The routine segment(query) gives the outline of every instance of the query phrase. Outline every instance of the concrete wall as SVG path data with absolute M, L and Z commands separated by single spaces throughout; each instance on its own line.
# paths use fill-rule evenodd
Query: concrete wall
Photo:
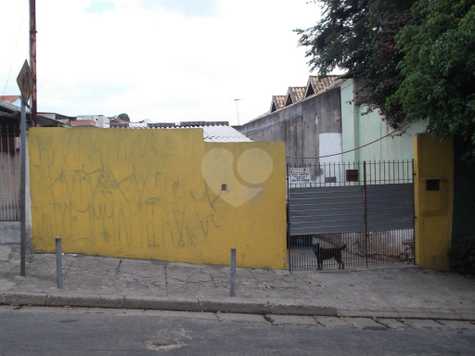
M 54 236 L 62 236 L 64 251 L 85 254 L 213 264 L 228 264 L 230 248 L 237 248 L 239 266 L 256 267 L 287 268 L 285 196 L 285 155 L 283 143 L 261 143 L 204 144 L 202 129 L 163 130 L 130 130 L 34 128 L 30 131 L 31 186 L 33 229 L 33 248 L 37 251 L 54 251 Z
M 454 149 L 452 140 L 448 139 L 444 141 L 435 137 L 423 134 L 415 136 L 414 143 L 416 176 L 415 185 L 416 240 L 416 263 L 422 267 L 446 271 L 449 267 L 449 251 L 451 243 L 453 206 Z M 439 190 L 429 188 L 430 181 L 434 182 L 434 180 L 439 181 Z
M 357 105 L 354 101 L 354 89 L 355 83 L 351 78 L 342 83 L 341 90 L 343 151 L 348 151 L 378 139 L 392 132 L 394 130 L 385 123 L 378 110 L 368 112 L 368 107 L 364 105 Z M 409 160 L 414 158 L 413 147 L 413 139 L 419 133 L 425 132 L 426 126 L 425 122 L 412 123 L 402 134 L 387 137 L 366 147 L 345 154 L 343 160 L 348 162 L 352 161 L 389 160 Z
M 319 135 L 331 133 L 341 133 L 341 119 L 340 90 L 337 88 L 317 96 L 308 98 L 300 102 L 266 115 L 241 126 L 239 130 L 254 141 L 285 141 L 287 156 L 291 158 L 314 157 L 318 157 L 320 153 Z M 333 151 L 341 151 L 341 139 L 333 141 L 334 149 L 328 148 L 328 141 L 324 147 Z

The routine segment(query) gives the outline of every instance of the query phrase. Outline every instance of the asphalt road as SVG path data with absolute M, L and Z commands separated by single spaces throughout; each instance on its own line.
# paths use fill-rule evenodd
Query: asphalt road
M 396 324 L 394 328 L 381 325 L 369 326 L 363 321 L 360 328 L 349 322 L 334 320 L 326 325 L 310 322 L 310 317 L 294 317 L 281 324 L 275 319 L 252 315 L 221 315 L 202 313 L 147 312 L 140 311 L 37 308 L 24 308 L 16 310 L 10 307 L 1 307 L 0 312 L 0 356 L 45 355 L 51 356 L 58 355 L 193 355 L 403 355 L 475 355 L 475 324 L 448 325 L 421 321 L 412 326 Z

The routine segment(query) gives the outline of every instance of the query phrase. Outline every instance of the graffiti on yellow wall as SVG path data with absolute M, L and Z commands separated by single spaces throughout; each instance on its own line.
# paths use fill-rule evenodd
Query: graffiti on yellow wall
M 32 206 L 33 246 L 35 250 L 52 252 L 54 248 L 54 236 L 62 236 L 64 251 L 95 255 L 155 259 L 196 263 L 227 264 L 231 247 L 238 250 L 238 266 L 286 268 L 285 163 L 284 145 L 279 143 L 204 143 L 200 129 L 161 130 L 123 130 L 80 128 L 71 129 L 49 128 L 32 128 L 29 134 Z

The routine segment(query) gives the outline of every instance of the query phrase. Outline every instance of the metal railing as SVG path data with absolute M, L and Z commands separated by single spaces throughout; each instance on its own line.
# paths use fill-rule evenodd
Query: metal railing
M 314 187 L 335 186 L 362 185 L 365 177 L 367 184 L 392 184 L 413 183 L 413 160 L 407 160 L 368 161 L 356 162 L 320 162 L 314 159 L 288 159 L 287 168 L 288 184 L 290 188 L 301 188 Z M 364 174 L 366 168 L 366 178 Z

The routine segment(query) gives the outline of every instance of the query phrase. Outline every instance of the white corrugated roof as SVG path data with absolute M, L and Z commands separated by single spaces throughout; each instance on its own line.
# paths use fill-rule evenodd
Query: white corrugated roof
M 135 122 L 130 121 L 132 122 L 129 122 L 129 128 L 147 128 L 148 126 L 147 127 L 147 122 L 143 121 Z
M 171 123 L 170 126 L 165 125 L 165 123 L 157 124 L 159 123 L 151 123 L 148 125 L 155 129 L 175 130 L 178 129 L 203 129 L 203 138 L 205 142 L 214 142 L 218 143 L 235 142 L 251 142 L 253 141 L 237 130 L 230 126 L 222 124 L 198 124 L 194 126 L 186 126 L 179 124 L 175 124 Z M 143 124 L 133 123 L 131 122 L 130 128 L 143 128 Z
M 203 137 L 205 142 L 250 142 L 253 141 L 232 127 L 230 126 L 203 126 Z

